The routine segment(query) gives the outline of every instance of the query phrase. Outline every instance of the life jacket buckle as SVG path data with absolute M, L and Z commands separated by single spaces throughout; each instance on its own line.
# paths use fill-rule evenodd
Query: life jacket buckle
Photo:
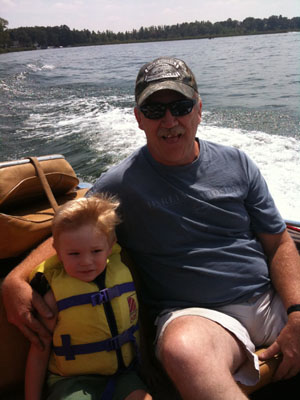
M 123 343 L 120 342 L 120 335 L 114 337 L 109 340 L 108 345 L 107 351 L 115 351 L 121 348 L 121 347 Z
M 100 305 L 101 304 L 110 300 L 109 295 L 108 289 L 106 288 L 92 295 L 91 296 L 91 300 L 92 306 Z

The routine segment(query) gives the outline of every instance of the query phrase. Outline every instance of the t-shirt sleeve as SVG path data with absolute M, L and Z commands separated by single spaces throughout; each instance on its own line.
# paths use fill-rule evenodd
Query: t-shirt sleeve
M 109 170 L 108 172 L 102 173 L 100 177 L 98 178 L 94 184 L 88 191 L 85 195 L 87 197 L 95 195 L 101 193 L 106 193 L 111 195 L 115 195 L 118 191 L 114 188 L 119 184 L 118 179 L 116 179 L 116 174 L 112 174 Z
M 266 182 L 259 169 L 251 159 L 244 154 L 245 159 L 246 171 L 248 175 L 249 188 L 248 189 L 248 194 L 245 200 L 245 206 L 250 216 L 251 220 L 252 229 L 259 233 L 270 233 L 274 234 L 282 232 L 286 227 L 285 223 L 278 210 L 273 199 Z

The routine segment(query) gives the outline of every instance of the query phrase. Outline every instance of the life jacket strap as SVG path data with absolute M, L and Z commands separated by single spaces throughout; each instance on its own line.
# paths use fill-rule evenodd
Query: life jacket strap
M 61 311 L 71 307 L 76 306 L 88 304 L 92 304 L 92 306 L 96 306 L 109 301 L 116 297 L 118 297 L 127 292 L 135 291 L 135 287 L 133 282 L 128 282 L 116 285 L 110 288 L 106 288 L 96 292 L 89 293 L 71 296 L 58 301 L 57 303 L 58 311 Z
M 132 326 L 126 330 L 122 333 L 114 337 L 98 342 L 89 343 L 85 344 L 71 345 L 71 335 L 61 335 L 62 342 L 62 346 L 53 346 L 54 353 L 58 356 L 64 356 L 66 360 L 75 360 L 76 355 L 87 354 L 99 352 L 104 351 L 111 351 L 119 349 L 126 343 L 131 342 L 136 346 L 136 339 L 134 334 L 138 329 L 138 324 Z

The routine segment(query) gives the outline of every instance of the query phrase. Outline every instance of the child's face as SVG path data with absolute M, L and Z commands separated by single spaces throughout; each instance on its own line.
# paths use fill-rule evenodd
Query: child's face
M 113 244 L 109 244 L 107 236 L 103 233 L 98 231 L 91 223 L 80 227 L 73 231 L 69 230 L 60 233 L 58 240 L 57 251 L 58 256 L 64 266 L 65 271 L 71 276 L 80 280 L 87 282 L 93 281 L 106 267 L 107 259 L 111 252 Z

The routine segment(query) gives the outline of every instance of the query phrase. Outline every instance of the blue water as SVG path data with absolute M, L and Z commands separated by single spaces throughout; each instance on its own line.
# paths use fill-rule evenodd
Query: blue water
M 300 33 L 281 34 L 167 42 L 41 50 L 0 55 L 0 160 L 5 161 L 33 155 L 61 153 L 67 158 L 81 179 L 92 182 L 105 170 L 145 143 L 144 134 L 138 128 L 133 115 L 135 77 L 141 65 L 154 58 L 164 55 L 176 56 L 185 60 L 195 73 L 203 103 L 203 120 L 198 131 L 199 137 L 238 147 L 247 152 L 260 167 L 281 212 L 286 219 L 300 219 Z

